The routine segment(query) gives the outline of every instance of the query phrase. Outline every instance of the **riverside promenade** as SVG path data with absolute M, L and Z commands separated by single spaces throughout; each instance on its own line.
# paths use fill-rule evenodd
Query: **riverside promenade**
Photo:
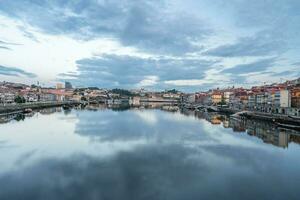
M 0 115 L 14 113 L 22 112 L 26 110 L 27 109 L 39 109 L 53 107 L 57 107 L 67 105 L 76 105 L 80 104 L 79 102 L 69 101 L 64 101 L 60 102 L 56 101 L 52 101 L 48 102 L 38 102 L 28 103 L 16 104 L 12 104 L 0 105 Z

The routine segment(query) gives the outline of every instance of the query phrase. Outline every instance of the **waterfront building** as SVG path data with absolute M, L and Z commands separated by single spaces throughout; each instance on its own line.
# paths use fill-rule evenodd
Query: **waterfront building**
M 50 101 L 56 101 L 57 98 L 55 94 L 47 93 L 41 93 L 39 96 L 39 101 L 45 102 Z
M 63 89 L 44 89 L 43 88 L 42 93 L 47 94 L 51 94 L 55 95 L 56 99 L 56 101 L 60 101 L 71 100 L 73 96 L 73 92 L 71 91 L 67 91 Z
M 36 102 L 40 99 L 39 98 L 37 93 L 34 93 L 30 92 L 32 93 L 27 93 L 27 94 L 23 96 L 26 100 L 26 102 Z
M 296 108 L 300 108 L 300 87 L 296 88 L 295 88 L 291 90 L 291 107 Z
M 269 106 L 274 107 L 275 105 L 275 93 L 279 91 L 277 90 L 269 90 L 268 93 L 268 100 L 267 101 Z
M 197 95 L 193 93 L 194 94 L 185 94 L 181 96 L 181 101 L 186 103 L 190 103 L 191 104 L 196 103 L 196 99 L 198 99 L 196 97 Z
M 13 93 L 7 92 L 9 93 L 0 93 L 0 103 L 5 104 L 9 104 L 14 103 L 14 102 L 16 95 Z
M 207 93 L 203 92 L 198 92 L 200 93 L 196 93 L 195 96 L 195 102 L 198 104 L 204 105 L 208 105 L 209 103 L 209 95 Z
M 247 108 L 248 106 L 248 99 L 249 97 L 247 91 L 243 89 L 238 89 L 238 90 L 234 92 L 234 93 L 230 95 L 229 106 L 233 109 L 243 110 Z
M 176 93 L 166 92 L 168 93 L 163 93 L 162 97 L 168 99 L 175 99 L 179 100 L 181 96 L 181 94 L 180 93 Z
M 287 90 L 280 90 L 275 93 L 275 107 L 279 107 L 284 108 L 291 107 L 291 96 L 289 91 Z
M 223 95 L 222 92 L 218 91 L 213 91 L 211 95 L 211 100 L 213 105 L 214 105 L 218 104 L 222 102 Z
M 264 92 L 262 92 L 257 94 L 256 95 L 256 108 L 258 111 L 265 112 L 267 111 L 268 104 L 269 94 Z
M 83 95 L 76 94 L 72 96 L 71 100 L 76 101 L 81 101 L 83 96 Z
M 234 93 L 230 91 L 225 91 L 223 95 L 224 101 L 228 104 L 230 101 L 230 95 L 231 95 Z
M 248 95 L 248 108 L 251 109 L 255 109 L 256 107 L 256 94 L 254 93 L 252 93 Z

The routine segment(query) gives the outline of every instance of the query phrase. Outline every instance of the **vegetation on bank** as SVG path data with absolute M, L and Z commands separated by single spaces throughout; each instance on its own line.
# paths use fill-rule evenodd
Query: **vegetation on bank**
M 128 90 L 116 88 L 114 89 L 113 90 L 112 88 L 111 93 L 120 95 L 121 96 L 126 96 L 130 97 L 137 96 L 135 94 Z
M 26 103 L 26 99 L 24 97 L 20 96 L 16 96 L 14 100 L 15 103 Z

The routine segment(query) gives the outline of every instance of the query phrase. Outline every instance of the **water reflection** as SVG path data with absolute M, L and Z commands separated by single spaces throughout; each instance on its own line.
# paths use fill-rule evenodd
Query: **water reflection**
M 256 137 L 260 139 L 265 143 L 272 144 L 279 147 L 286 148 L 288 147 L 289 143 L 293 142 L 294 143 L 300 144 L 300 132 L 295 130 L 290 129 L 286 129 L 279 127 L 274 124 L 267 122 L 263 121 L 242 119 L 231 118 L 230 116 L 222 115 L 218 113 L 194 112 L 196 111 L 183 111 L 184 114 L 189 115 L 193 115 L 200 119 L 204 119 L 208 121 L 214 125 L 219 125 L 223 124 L 223 127 L 232 129 L 236 133 L 247 133 L 248 135 Z
M 238 121 L 216 113 L 205 113 L 182 111 L 169 105 L 148 107 L 120 109 L 107 109 L 106 107 L 93 105 L 84 110 L 61 110 L 49 109 L 38 112 L 18 122 L 14 120 L 0 126 L 0 199 L 113 199 L 133 200 L 138 199 L 268 199 L 298 199 L 300 194 L 298 187 L 300 176 L 298 172 L 300 165 L 299 153 L 300 153 L 299 137 L 296 132 L 279 129 L 263 122 L 247 121 Z M 282 147 L 290 147 L 285 149 L 263 143 L 262 140 Z

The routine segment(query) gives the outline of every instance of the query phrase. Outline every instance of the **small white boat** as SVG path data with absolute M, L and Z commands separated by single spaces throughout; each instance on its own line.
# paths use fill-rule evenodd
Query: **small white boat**
M 33 111 L 33 110 L 29 108 L 27 109 L 26 109 L 22 112 L 25 113 L 32 113 Z

